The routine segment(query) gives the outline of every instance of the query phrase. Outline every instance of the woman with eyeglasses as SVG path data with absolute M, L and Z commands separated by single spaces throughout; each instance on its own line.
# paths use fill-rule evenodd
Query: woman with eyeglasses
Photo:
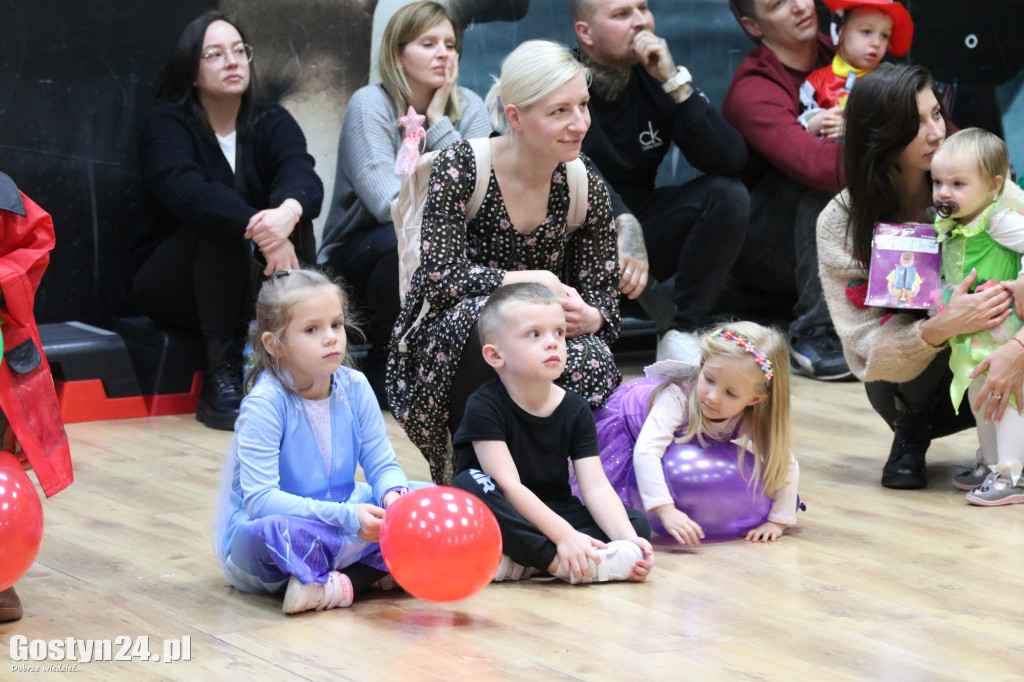
M 365 313 L 367 339 L 372 347 L 362 367 L 383 406 L 384 400 L 384 373 L 388 341 L 400 307 L 398 278 L 399 272 L 397 242 L 390 211 L 391 203 L 399 193 L 401 177 L 395 173 L 396 158 L 406 133 L 399 121 L 411 107 L 424 118 L 420 151 L 438 150 L 462 139 L 486 137 L 492 129 L 483 101 L 473 92 L 457 85 L 461 33 L 448 10 L 439 3 L 423 1 L 405 5 L 392 16 L 384 33 L 378 61 L 383 83 L 363 87 L 351 97 L 346 109 L 339 142 L 336 181 L 318 258 L 352 286 L 356 307 Z
M 216 10 L 198 17 L 185 28 L 155 85 L 158 104 L 145 120 L 140 147 L 141 168 L 153 219 L 140 232 L 132 251 L 136 269 L 133 292 L 140 309 L 161 327 L 198 330 L 206 344 L 206 364 L 196 418 L 213 429 L 232 430 L 242 396 L 242 354 L 259 276 L 313 262 L 315 249 L 312 221 L 320 212 L 324 192 L 299 125 L 281 105 L 255 97 L 253 51 L 238 26 Z

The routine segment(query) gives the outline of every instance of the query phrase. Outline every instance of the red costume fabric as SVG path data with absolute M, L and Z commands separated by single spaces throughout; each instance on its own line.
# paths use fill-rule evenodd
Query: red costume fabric
M 33 311 L 35 294 L 55 243 L 53 223 L 49 214 L 20 192 L 9 177 L 0 172 L 0 313 L 4 352 L 0 367 L 0 407 L 47 497 L 54 495 L 73 481 L 69 444 L 60 416 L 57 399 L 49 366 L 43 354 Z

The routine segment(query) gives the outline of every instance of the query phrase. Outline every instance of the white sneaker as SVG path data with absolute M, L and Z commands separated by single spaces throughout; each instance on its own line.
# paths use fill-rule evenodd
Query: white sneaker
M 669 330 L 659 340 L 656 353 L 656 361 L 671 360 L 677 360 L 695 366 L 699 366 L 701 354 L 701 340 L 694 332 L 683 332 L 676 330 Z
M 537 572 L 534 568 L 521 565 L 514 562 L 511 558 L 506 555 L 502 555 L 501 560 L 495 574 L 493 581 L 498 582 L 509 580 L 519 580 L 529 578 Z
M 607 548 L 596 550 L 600 558 L 600 564 L 596 564 L 593 560 L 589 560 L 591 575 L 578 577 L 573 573 L 564 571 L 560 568 L 555 572 L 554 576 L 573 584 L 616 581 L 624 581 L 629 579 L 634 564 L 643 558 L 643 553 L 639 546 L 630 541 L 618 540 L 607 543 Z
M 319 611 L 341 607 L 347 607 L 351 605 L 353 600 L 353 589 L 351 581 L 346 575 L 336 571 L 331 571 L 327 582 L 323 584 L 313 582 L 304 585 L 293 575 L 288 584 L 282 606 L 282 611 L 286 614 L 293 614 L 315 609 Z

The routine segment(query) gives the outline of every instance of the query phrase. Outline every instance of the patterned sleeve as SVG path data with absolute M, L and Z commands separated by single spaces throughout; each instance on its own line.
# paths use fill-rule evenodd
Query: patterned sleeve
M 445 309 L 451 307 L 466 297 L 488 295 L 501 284 L 505 274 L 505 270 L 486 267 L 469 261 L 466 254 L 467 235 L 466 218 L 466 206 L 472 194 L 476 178 L 475 156 L 470 145 L 463 141 L 445 148 L 435 158 L 429 181 L 428 198 L 424 210 L 421 231 L 421 257 L 420 272 L 425 295 L 433 309 Z
M 606 322 L 596 334 L 609 345 L 618 338 L 621 323 L 618 304 L 618 266 L 616 232 L 608 190 L 601 179 L 588 165 L 588 207 L 584 223 L 572 236 L 566 267 L 565 282 L 577 289 L 585 302 L 600 311 Z

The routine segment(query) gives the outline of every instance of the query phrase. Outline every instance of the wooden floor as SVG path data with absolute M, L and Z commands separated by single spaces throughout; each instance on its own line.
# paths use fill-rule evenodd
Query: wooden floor
M 41 672 L 60 661 L 12 662 L 11 638 L 19 634 L 30 640 L 111 639 L 148 636 L 152 652 L 160 654 L 164 640 L 191 638 L 190 662 L 96 661 L 78 664 L 73 680 L 142 679 L 203 680 L 842 680 L 1020 680 L 1024 674 L 1024 507 L 972 508 L 949 483 L 950 475 L 973 456 L 974 432 L 935 442 L 929 454 L 930 486 L 921 492 L 883 490 L 877 482 L 891 436 L 869 407 L 860 384 L 827 384 L 796 378 L 793 383 L 795 443 L 802 470 L 801 496 L 808 506 L 797 527 L 775 544 L 751 545 L 736 540 L 688 550 L 657 546 L 655 571 L 648 583 L 575 586 L 541 580 L 495 584 L 460 604 L 436 605 L 390 591 L 347 609 L 285 617 L 277 599 L 244 594 L 228 586 L 214 563 L 209 540 L 211 507 L 228 434 L 208 430 L 186 416 L 69 425 L 77 478 L 75 485 L 44 503 L 47 528 L 39 559 L 18 586 L 27 614 L 20 622 L 0 625 L 0 679 L 17 679 L 13 665 L 39 666 L 40 672 L 21 673 L 25 679 L 46 679 L 65 674 Z M 427 478 L 427 466 L 390 417 L 389 432 L 410 478 Z

